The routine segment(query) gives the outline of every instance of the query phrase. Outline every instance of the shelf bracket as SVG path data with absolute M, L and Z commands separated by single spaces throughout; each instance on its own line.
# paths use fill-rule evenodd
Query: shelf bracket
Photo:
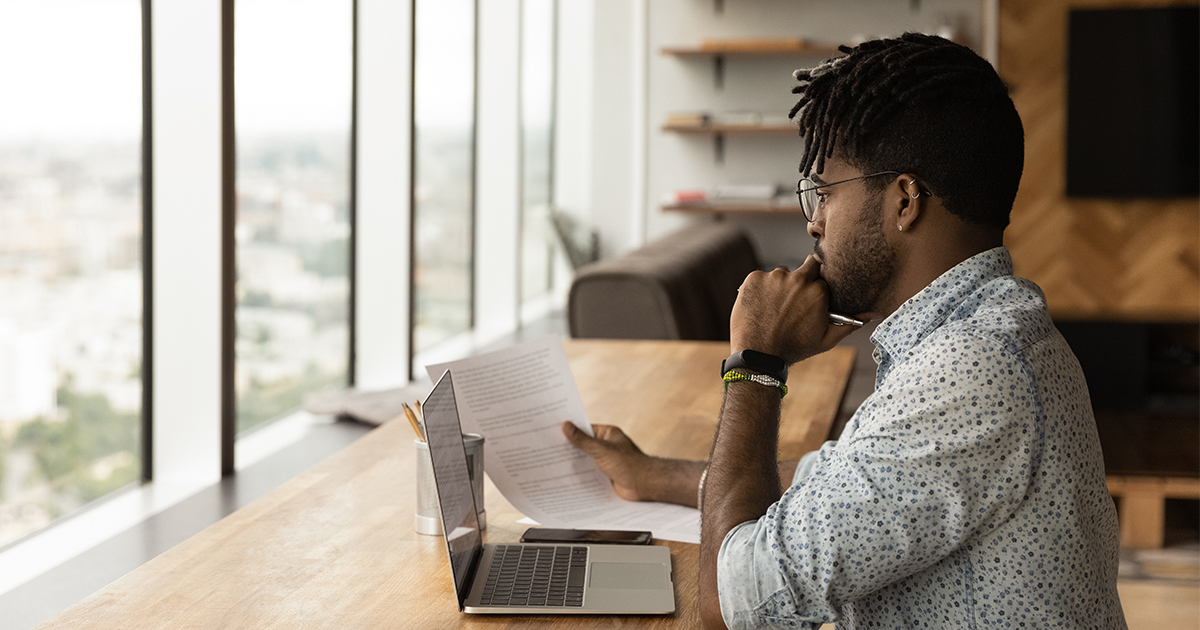
M 716 54 L 713 58 L 714 70 L 714 80 L 716 89 L 720 90 L 723 89 L 724 81 L 725 60 L 724 56 L 720 54 Z
M 713 137 L 714 139 L 714 150 L 715 162 L 718 164 L 723 164 L 725 155 L 725 137 L 723 133 L 715 133 Z

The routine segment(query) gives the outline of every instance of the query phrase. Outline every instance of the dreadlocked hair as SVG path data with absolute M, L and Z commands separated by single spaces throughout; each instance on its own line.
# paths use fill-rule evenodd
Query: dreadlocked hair
M 806 174 L 823 172 L 826 159 L 836 155 L 864 173 L 889 170 L 916 175 L 922 186 L 941 199 L 947 210 L 973 225 L 1002 229 L 1006 226 L 1022 172 L 1024 153 L 1022 124 L 1006 88 L 991 65 L 971 50 L 940 37 L 909 33 L 898 38 L 867 41 L 855 47 L 840 46 L 841 55 L 812 68 L 798 70 L 793 74 L 800 84 L 792 90 L 801 97 L 788 115 L 798 123 L 805 151 L 799 172 Z M 865 183 L 882 189 L 888 182 L 882 178 Z

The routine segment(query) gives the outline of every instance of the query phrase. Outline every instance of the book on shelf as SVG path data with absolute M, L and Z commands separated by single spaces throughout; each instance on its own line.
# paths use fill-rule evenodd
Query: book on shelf
M 779 188 L 776 184 L 721 184 L 714 187 L 711 196 L 711 201 L 769 201 L 777 195 Z
M 734 111 L 719 114 L 713 119 L 714 124 L 722 126 L 757 126 L 762 124 L 763 117 L 761 113 L 750 111 Z
M 732 197 L 709 197 L 702 206 L 718 210 L 725 207 L 752 208 L 759 208 L 765 210 L 780 210 L 799 209 L 800 205 L 794 194 L 789 196 L 776 196 L 764 198 Z
M 706 203 L 708 196 L 707 192 L 702 190 L 681 190 L 672 192 L 664 202 L 668 205 L 703 204 Z
M 711 116 L 707 113 L 698 112 L 694 113 L 672 113 L 668 114 L 665 125 L 669 127 L 705 127 L 709 125 L 711 121 Z
M 721 214 L 730 212 L 752 214 L 756 213 L 797 215 L 801 214 L 801 207 L 797 199 L 793 196 L 779 196 L 768 199 L 714 199 L 710 198 L 702 201 L 678 201 L 673 197 L 664 198 L 663 210 L 670 211 L 681 211 L 695 213 L 708 213 Z
M 779 207 L 798 206 L 800 201 L 792 194 L 781 194 L 782 188 L 775 184 L 719 184 L 707 190 L 697 189 L 676 190 L 667 195 L 663 201 L 664 205 L 695 205 L 702 206 L 747 205 Z

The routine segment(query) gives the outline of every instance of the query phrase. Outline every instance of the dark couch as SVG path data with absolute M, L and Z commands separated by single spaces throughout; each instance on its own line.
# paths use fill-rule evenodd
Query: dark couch
M 759 268 L 759 261 L 747 236 L 737 227 L 724 222 L 695 224 L 618 258 L 593 263 L 580 268 L 571 286 L 568 305 L 568 321 L 571 336 L 577 338 L 728 340 L 730 315 L 739 287 L 747 274 Z

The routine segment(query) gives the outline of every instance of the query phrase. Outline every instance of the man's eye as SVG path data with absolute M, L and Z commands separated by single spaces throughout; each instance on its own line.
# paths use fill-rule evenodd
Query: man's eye
M 818 204 L 823 206 L 826 201 L 827 193 L 821 192 L 817 193 Z

